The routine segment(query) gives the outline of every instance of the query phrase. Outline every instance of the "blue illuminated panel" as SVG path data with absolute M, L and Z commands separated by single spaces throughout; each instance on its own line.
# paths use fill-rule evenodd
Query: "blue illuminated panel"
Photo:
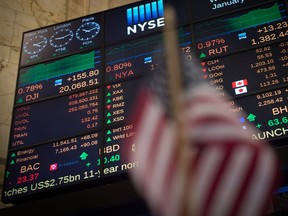
M 145 21 L 145 12 L 144 5 L 140 5 L 142 6 L 139 6 L 139 11 L 140 15 L 139 13 L 140 19 L 140 21 L 141 23 Z
M 133 21 L 132 14 L 132 9 L 130 8 L 128 9 L 127 10 L 127 23 L 128 25 L 132 25 Z
M 149 20 L 150 20 L 152 16 L 151 13 L 151 5 L 150 4 L 146 4 L 145 6 L 146 12 L 146 19 Z
M 139 22 L 138 15 L 138 9 L 139 8 L 135 7 L 133 9 L 133 23 L 136 24 Z
M 105 15 L 105 45 L 110 45 L 121 42 L 133 40 L 134 39 L 152 34 L 161 32 L 165 24 L 165 19 L 164 14 L 165 4 L 169 3 L 173 4 L 176 11 L 178 24 L 181 25 L 186 25 L 189 23 L 188 8 L 184 1 L 168 0 L 161 0 L 155 1 L 145 1 L 145 5 L 143 2 L 138 2 L 134 4 L 126 7 L 117 8 L 113 10 L 108 11 Z M 115 32 L 117 32 L 117 37 L 115 36 Z
M 127 11 L 127 24 L 129 25 L 141 23 L 148 21 L 152 19 L 156 19 L 164 16 L 164 9 L 163 0 L 159 0 L 158 2 L 146 3 L 148 4 L 137 6 L 138 7 L 128 8 Z M 152 16 L 151 13 L 151 11 L 152 12 Z M 152 7 L 152 11 L 151 10 Z
M 158 15 L 157 10 L 158 12 L 157 8 L 157 4 L 158 3 L 154 2 L 152 4 L 151 2 L 152 8 L 152 17 L 155 19 L 159 18 L 158 17 Z

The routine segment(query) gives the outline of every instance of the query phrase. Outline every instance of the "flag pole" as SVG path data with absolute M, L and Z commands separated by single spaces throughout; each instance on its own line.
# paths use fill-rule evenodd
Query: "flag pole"
M 188 174 L 192 171 L 187 169 L 189 168 L 188 164 L 188 152 L 190 148 L 188 150 L 188 138 L 186 133 L 186 129 L 185 120 L 183 117 L 184 107 L 182 99 L 183 94 L 182 91 L 183 86 L 182 84 L 181 69 L 178 44 L 178 39 L 176 27 L 176 18 L 174 10 L 171 6 L 168 5 L 165 10 L 164 44 L 166 49 L 166 62 L 169 88 L 168 90 L 170 94 L 172 116 L 176 124 L 176 151 L 179 157 L 180 163 L 179 169 L 181 173 L 182 179 L 182 185 L 187 186 L 188 180 Z M 185 187 L 183 193 L 182 199 L 183 207 L 183 215 L 187 214 L 186 204 L 188 196 L 188 191 Z
M 166 52 L 166 61 L 168 76 L 169 90 L 171 103 L 172 115 L 176 123 L 177 127 L 177 134 L 179 143 L 180 143 L 182 147 L 185 143 L 185 137 L 183 129 L 185 128 L 184 121 L 181 117 L 183 109 L 182 107 L 183 105 L 181 101 L 182 84 L 180 60 L 178 48 L 177 32 L 175 28 L 176 24 L 175 16 L 175 12 L 171 6 L 167 6 L 165 13 L 165 26 L 164 31 L 165 29 L 164 37 Z

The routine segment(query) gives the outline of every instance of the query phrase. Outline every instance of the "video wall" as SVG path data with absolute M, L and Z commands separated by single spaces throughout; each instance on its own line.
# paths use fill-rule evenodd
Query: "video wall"
M 105 183 L 126 174 L 138 166 L 137 161 L 127 161 L 123 156 L 123 148 L 127 151 L 136 151 L 138 143 L 132 143 L 131 139 L 135 134 L 133 122 L 130 121 L 132 107 L 137 95 L 137 91 L 153 74 L 157 73 L 163 63 L 161 56 L 165 53 L 162 30 L 165 25 L 165 4 L 173 4 L 177 14 L 179 50 L 185 61 L 189 62 L 196 56 L 199 61 L 203 78 L 215 88 L 219 97 L 227 96 L 229 100 L 226 105 L 232 112 L 246 111 L 240 119 L 243 131 L 251 121 L 260 132 L 252 135 L 251 139 L 270 141 L 273 147 L 285 145 L 288 135 L 288 85 L 288 32 L 287 1 L 239 0 L 232 1 L 218 0 L 150 0 L 143 1 L 23 33 L 23 37 L 17 79 L 2 199 L 4 203 L 19 203 L 37 196 L 46 196 L 63 192 L 63 188 L 76 191 L 78 186 L 83 187 Z

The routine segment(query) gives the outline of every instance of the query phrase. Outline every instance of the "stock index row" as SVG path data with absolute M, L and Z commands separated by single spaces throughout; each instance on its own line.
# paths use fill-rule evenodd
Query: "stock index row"
M 163 68 L 165 49 L 163 41 L 162 27 L 166 24 L 163 9 L 164 3 L 171 2 L 175 5 L 178 16 L 178 30 L 179 51 L 186 62 L 198 61 L 198 74 L 214 88 L 217 95 L 229 99 L 225 105 L 232 112 L 245 112 L 239 119 L 242 128 L 238 130 L 247 130 L 251 125 L 259 130 L 250 139 L 269 140 L 276 146 L 288 136 L 287 102 L 288 98 L 287 75 L 288 46 L 287 1 L 236 1 L 230 6 L 227 1 L 189 1 L 188 7 L 183 7 L 186 1 L 166 0 L 157 0 L 137 3 L 104 12 L 104 16 L 97 14 L 25 33 L 23 38 L 21 58 L 18 73 L 10 135 L 3 193 L 2 198 L 3 202 L 20 202 L 29 196 L 62 188 L 115 177 L 128 172 L 138 166 L 138 161 L 128 161 L 124 153 L 137 151 L 137 143 L 133 143 L 135 130 L 131 116 L 138 89 L 146 86 L 151 77 Z M 198 12 L 189 15 L 187 8 L 196 8 L 205 5 L 208 17 L 203 17 L 203 13 Z M 107 28 L 112 23 L 120 23 L 114 28 Z M 119 32 L 119 37 L 115 37 L 115 31 Z

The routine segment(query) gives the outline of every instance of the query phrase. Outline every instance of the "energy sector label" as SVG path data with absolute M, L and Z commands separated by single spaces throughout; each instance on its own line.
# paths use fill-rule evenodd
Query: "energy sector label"
M 259 7 L 230 15 L 219 17 L 212 20 L 201 22 L 195 24 L 195 31 L 196 53 L 200 59 L 215 57 L 240 50 L 248 49 L 254 46 L 256 47 L 263 46 L 269 43 L 284 40 L 288 37 L 288 23 L 287 12 L 283 0 L 278 2 L 272 3 Z
M 18 85 L 16 91 L 16 104 L 21 105 L 30 102 L 67 93 L 73 93 L 73 92 L 90 88 L 100 85 L 102 82 L 102 78 L 101 69 L 102 71 L 101 52 L 98 50 L 93 50 L 88 52 L 74 55 L 51 62 L 43 63 L 33 66 L 20 69 L 19 72 Z
M 164 51 L 163 44 L 163 34 L 159 34 L 154 36 L 148 37 L 140 40 L 136 40 L 131 42 L 109 47 L 105 51 L 105 76 L 106 84 L 115 83 L 134 78 L 148 75 L 152 73 L 160 67 L 160 63 Z M 187 60 L 191 60 L 191 36 L 190 32 L 188 28 L 178 28 L 179 47 L 182 53 L 187 59 Z

